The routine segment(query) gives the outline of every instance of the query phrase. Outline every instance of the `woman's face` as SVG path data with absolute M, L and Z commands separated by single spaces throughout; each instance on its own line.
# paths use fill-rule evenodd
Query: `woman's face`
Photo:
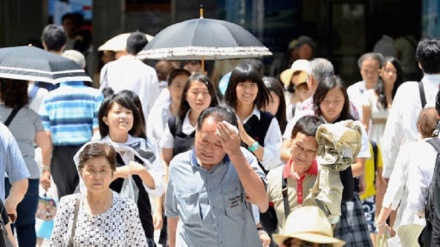
M 134 118 L 133 113 L 130 109 L 126 108 L 115 102 L 114 102 L 110 108 L 106 117 L 105 115 L 102 120 L 103 120 L 105 124 L 109 127 L 109 133 L 127 133 L 131 130 L 133 126 L 133 122 Z
M 270 99 L 268 103 L 265 106 L 263 110 L 269 112 L 273 115 L 275 116 L 278 110 L 280 102 L 280 100 L 278 96 L 275 92 L 271 91 L 270 92 Z
M 106 158 L 101 156 L 102 157 L 95 157 L 90 159 L 86 161 L 81 173 L 82 178 L 86 187 L 89 192 L 93 192 L 97 193 L 104 191 L 109 188 L 110 183 L 112 182 L 113 172 L 109 163 Z
M 167 87 L 169 89 L 172 101 L 173 102 L 180 102 L 183 93 L 183 89 L 188 78 L 186 75 L 178 75 L 173 79 L 171 85 Z
M 344 106 L 345 100 L 344 96 L 340 88 L 331 88 L 327 93 L 325 97 L 321 103 L 319 105 L 320 108 L 323 116 L 327 122 L 332 123 L 339 117 L 341 113 Z
M 388 61 L 383 67 L 381 71 L 381 76 L 384 83 L 387 84 L 393 85 L 396 82 L 397 78 L 397 71 L 396 69 L 391 62 Z
M 293 163 L 295 167 L 305 171 L 309 169 L 312 164 L 313 160 L 315 159 L 317 150 L 318 144 L 314 136 L 307 136 L 299 131 L 292 140 L 291 152 L 291 156 Z
M 205 83 L 198 81 L 192 81 L 190 86 L 186 94 L 186 99 L 188 103 L 192 110 L 199 112 L 203 111 L 204 109 L 208 108 L 211 102 L 211 96 L 208 89 L 207 85 Z
M 236 87 L 236 91 L 237 99 L 238 103 L 240 103 L 244 105 L 254 105 L 255 100 L 258 94 L 258 84 L 250 81 L 246 81 L 244 82 L 239 82 Z

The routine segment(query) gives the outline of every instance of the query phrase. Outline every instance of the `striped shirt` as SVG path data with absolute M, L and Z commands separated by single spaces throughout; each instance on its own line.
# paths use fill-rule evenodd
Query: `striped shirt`
M 65 82 L 60 84 L 60 87 L 48 93 L 45 97 L 41 108 L 39 114 L 45 130 L 51 132 L 53 144 L 55 146 L 79 146 L 91 140 L 94 128 L 98 128 L 98 112 L 103 99 L 103 95 L 99 90 L 85 86 L 83 82 Z
M 39 178 L 40 173 L 38 165 L 35 160 L 34 140 L 37 132 L 45 131 L 38 115 L 35 111 L 26 106 L 20 109 L 8 127 L 11 132 L 16 140 L 20 150 L 30 174 L 30 179 L 35 179 Z M 12 111 L 12 108 L 8 107 L 7 108 L 4 104 L 0 104 L 0 121 L 4 123 Z

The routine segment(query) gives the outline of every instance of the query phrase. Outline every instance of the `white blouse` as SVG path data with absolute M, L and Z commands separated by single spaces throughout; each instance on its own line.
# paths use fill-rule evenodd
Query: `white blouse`
M 113 192 L 113 202 L 111 208 L 99 215 L 92 215 L 85 211 L 83 207 L 82 198 L 80 204 L 77 219 L 77 223 L 73 240 L 73 246 L 148 246 L 148 244 L 139 217 L 137 205 L 129 199 Z M 72 194 L 61 198 L 55 221 L 54 227 L 50 241 L 50 246 L 67 246 L 72 230 L 75 206 L 78 194 Z

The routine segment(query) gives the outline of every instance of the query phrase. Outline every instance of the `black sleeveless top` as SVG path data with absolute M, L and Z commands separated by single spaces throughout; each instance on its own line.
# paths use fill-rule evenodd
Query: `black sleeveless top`
M 268 130 L 272 120 L 274 117 L 271 113 L 262 111 L 260 111 L 260 120 L 256 115 L 252 115 L 250 118 L 243 126 L 249 136 L 259 143 L 260 146 L 264 147 L 264 141 Z M 259 161 L 258 163 L 266 175 L 268 172 Z M 242 146 L 248 148 L 249 146 L 242 142 Z
M 187 151 L 192 149 L 194 145 L 195 135 L 195 131 L 193 131 L 190 135 L 186 135 L 186 134 L 182 132 L 183 121 L 180 117 L 176 116 L 173 116 L 168 119 L 168 124 L 170 131 L 174 138 L 174 140 L 173 157 L 180 153 Z

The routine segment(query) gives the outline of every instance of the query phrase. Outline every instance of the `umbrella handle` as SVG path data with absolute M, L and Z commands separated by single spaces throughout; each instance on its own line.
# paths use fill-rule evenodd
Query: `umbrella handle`
M 201 19 L 205 18 L 203 16 L 204 14 L 203 5 L 200 5 L 200 19 Z
M 201 65 L 202 69 L 202 73 L 206 72 L 205 71 L 205 64 L 204 57 L 202 54 Z

